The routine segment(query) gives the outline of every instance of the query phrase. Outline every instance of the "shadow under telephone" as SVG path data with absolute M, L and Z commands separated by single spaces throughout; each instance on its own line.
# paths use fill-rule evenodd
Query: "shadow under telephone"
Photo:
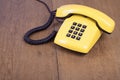
M 24 39 L 27 43 L 31 44 L 36 45 L 48 42 L 49 41 L 54 38 L 54 43 L 65 48 L 75 51 L 83 53 L 88 53 L 90 50 L 94 45 L 100 37 L 101 36 L 103 32 L 110 33 L 114 30 L 115 22 L 109 17 L 105 14 L 97 10 L 86 6 L 74 4 L 70 4 L 59 7 L 58 9 L 54 11 L 50 11 L 49 7 L 42 1 L 38 0 L 39 1 L 43 3 L 47 8 L 50 13 L 50 15 L 49 19 L 46 24 L 43 25 L 30 30 L 25 34 Z M 29 38 L 32 34 L 39 31 L 44 30 L 49 27 L 54 19 L 54 17 L 58 18 L 59 19 L 65 19 L 60 28 L 58 32 L 57 31 L 53 31 L 49 36 L 43 39 L 37 40 L 33 40 Z

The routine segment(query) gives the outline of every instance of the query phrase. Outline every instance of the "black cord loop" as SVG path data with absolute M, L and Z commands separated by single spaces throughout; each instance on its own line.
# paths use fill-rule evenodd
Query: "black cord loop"
M 51 11 L 47 4 L 43 1 L 39 0 L 35 0 L 37 1 L 45 5 L 45 6 L 49 12 L 50 14 L 51 12 Z
M 38 0 L 36 0 L 44 4 L 47 8 L 50 13 L 50 16 L 47 22 L 43 25 L 32 29 L 27 32 L 24 36 L 24 41 L 30 44 L 35 45 L 42 44 L 47 42 L 54 38 L 57 32 L 58 31 L 53 31 L 48 37 L 38 40 L 34 40 L 30 38 L 30 36 L 39 31 L 41 31 L 47 29 L 52 23 L 54 19 L 55 15 L 55 12 L 57 11 L 50 11 L 50 10 L 47 4 L 42 1 Z

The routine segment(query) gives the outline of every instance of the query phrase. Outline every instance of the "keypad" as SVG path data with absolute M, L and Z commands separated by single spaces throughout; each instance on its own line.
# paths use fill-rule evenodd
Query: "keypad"
M 73 22 L 69 30 L 68 29 L 68 34 L 67 32 L 66 36 L 73 39 L 80 40 L 84 34 L 82 33 L 84 33 L 86 28 L 87 28 L 87 26 L 80 23 L 74 22 Z

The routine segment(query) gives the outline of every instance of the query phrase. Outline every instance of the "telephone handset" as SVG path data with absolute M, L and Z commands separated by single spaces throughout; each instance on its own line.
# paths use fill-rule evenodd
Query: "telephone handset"
M 35 45 L 45 43 L 49 41 L 55 37 L 54 42 L 56 44 L 65 48 L 75 51 L 83 53 L 88 53 L 102 34 L 104 32 L 108 33 L 112 33 L 114 29 L 115 23 L 112 19 L 105 14 L 97 10 L 86 6 L 74 4 L 71 4 L 62 6 L 56 10 L 54 11 L 50 11 L 48 7 L 45 3 L 39 0 L 37 0 L 43 3 L 47 8 L 50 13 L 50 16 L 48 22 L 42 26 L 35 28 L 29 31 L 25 34 L 24 39 L 27 43 Z M 34 33 L 43 30 L 49 27 L 52 22 L 54 18 L 54 17 L 59 18 L 63 18 L 65 19 L 58 32 L 57 31 L 53 31 L 49 36 L 43 39 L 39 40 L 33 40 L 28 37 Z
M 73 4 L 69 4 L 71 5 L 67 5 L 61 6 L 61 7 L 57 9 L 56 13 L 56 17 L 62 18 L 68 16 L 70 14 L 77 14 L 81 15 L 86 16 L 94 20 L 98 23 L 99 27 L 100 28 L 104 31 L 108 33 L 111 33 L 113 31 L 114 27 L 115 24 L 113 20 L 105 14 L 97 10 L 86 6 Z

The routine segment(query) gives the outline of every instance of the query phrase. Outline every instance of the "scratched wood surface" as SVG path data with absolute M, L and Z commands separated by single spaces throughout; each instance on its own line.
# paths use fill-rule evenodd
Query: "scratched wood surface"
M 120 75 L 119 77 L 120 71 L 120 36 L 119 38 L 120 32 L 120 14 L 120 4 L 119 6 L 120 1 L 118 0 L 44 0 L 49 6 L 52 10 L 54 10 L 58 7 L 65 4 L 70 4 L 72 3 L 86 5 L 100 10 L 104 12 L 110 16 L 114 19 L 116 23 L 116 27 L 113 33 L 109 35 L 104 33 L 100 39 L 92 49 L 87 55 L 82 55 L 79 53 L 68 50 L 63 48 L 56 45 L 52 42 L 50 42 L 46 44 L 34 46 L 27 44 L 23 41 L 23 34 L 30 29 L 43 24 L 48 20 L 49 14 L 45 7 L 40 3 L 39 3 L 34 0 L 0 0 L 0 80 L 120 80 Z M 60 26 L 55 20 L 54 22 L 51 26 L 51 27 L 46 30 L 36 34 L 32 36 L 32 38 L 37 39 L 41 38 L 48 35 L 55 27 L 59 27 Z

